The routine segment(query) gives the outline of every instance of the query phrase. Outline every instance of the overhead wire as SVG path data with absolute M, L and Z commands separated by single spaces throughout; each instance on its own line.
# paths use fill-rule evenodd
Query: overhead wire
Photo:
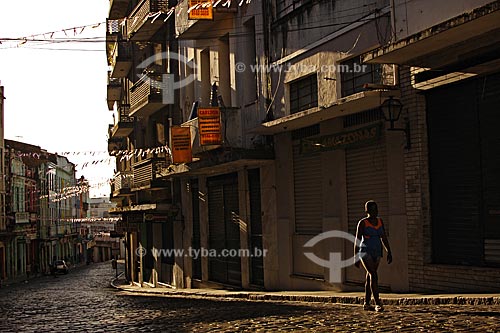
M 100 23 L 91 24 L 83 26 L 67 28 L 56 31 L 35 34 L 16 38 L 8 37 L 1 37 L 0 42 L 19 42 L 24 44 L 17 46 L 22 46 L 29 42 L 65 43 L 98 43 L 109 42 L 105 36 L 91 37 L 86 38 L 82 37 L 76 38 L 53 38 L 47 39 L 46 36 L 52 36 L 56 33 L 65 33 L 73 31 L 76 34 L 81 34 L 86 27 L 98 27 L 107 22 L 98 22 Z M 335 22 L 324 24 L 306 26 L 302 25 L 288 25 L 286 31 L 289 32 L 300 31 L 346 25 L 364 20 L 361 18 L 353 21 Z M 326 19 L 314 20 L 314 23 L 331 22 L 332 19 L 337 20 L 357 16 L 355 17 L 364 16 L 374 12 L 374 10 L 360 12 L 346 15 L 335 16 L 330 13 L 321 14 L 316 17 L 326 16 Z M 364 5 L 336 11 L 335 13 L 352 11 L 371 6 L 377 3 L 374 2 Z M 233 38 L 248 36 L 248 33 L 239 33 L 229 33 L 228 35 Z M 220 28 L 210 29 L 211 33 L 223 32 L 227 29 Z M 197 39 L 213 39 L 218 37 L 210 36 L 198 36 Z M 232 20 L 235 18 L 222 18 L 217 21 Z M 241 15 L 239 18 L 252 17 L 255 15 Z M 134 40 L 138 42 L 153 42 L 149 40 Z M 262 34 L 264 30 L 260 31 L 256 31 L 255 34 Z M 187 27 L 181 24 L 177 27 Z M 2 47 L 1 50 L 9 47 Z M 34 38 L 36 37 L 44 37 L 42 38 Z M 371 19 L 365 20 L 370 21 Z

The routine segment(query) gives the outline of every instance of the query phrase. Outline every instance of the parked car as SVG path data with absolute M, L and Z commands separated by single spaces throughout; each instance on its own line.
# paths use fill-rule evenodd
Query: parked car
M 63 260 L 58 260 L 54 262 L 54 265 L 55 273 L 59 273 L 68 274 L 69 269 L 65 261 Z

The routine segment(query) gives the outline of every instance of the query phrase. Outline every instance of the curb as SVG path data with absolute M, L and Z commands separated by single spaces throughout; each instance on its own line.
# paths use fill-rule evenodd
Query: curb
M 149 294 L 173 297 L 230 299 L 234 299 L 256 301 L 277 301 L 300 302 L 316 302 L 357 305 L 361 305 L 364 301 L 364 297 L 352 296 L 340 296 L 288 295 L 269 293 L 265 294 L 249 292 L 229 292 L 221 293 L 214 289 L 214 293 L 203 291 L 188 291 L 176 290 L 168 291 L 162 290 L 142 289 L 129 288 L 116 285 L 115 283 L 123 272 L 118 277 L 113 279 L 110 284 L 116 289 L 132 293 Z M 384 305 L 500 305 L 500 297 L 493 296 L 489 297 L 478 297 L 456 296 L 445 297 L 439 296 L 424 296 L 422 297 L 381 298 Z

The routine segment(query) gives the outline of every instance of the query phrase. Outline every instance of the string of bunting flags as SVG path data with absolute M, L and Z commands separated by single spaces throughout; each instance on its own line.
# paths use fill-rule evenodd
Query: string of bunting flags
M 15 38 L 5 38 L 1 41 L 10 41 L 17 42 L 17 48 L 29 42 L 50 42 L 54 43 L 68 41 L 63 38 L 58 39 L 56 35 L 64 34 L 64 38 L 69 38 L 71 35 L 75 37 L 82 34 L 87 28 L 96 29 L 107 22 L 100 22 L 53 31 Z M 204 11 L 219 7 L 223 7 L 230 8 L 234 0 L 190 0 L 187 14 L 191 15 L 193 11 Z M 153 23 L 163 14 L 167 15 L 163 20 L 165 22 L 174 14 L 177 8 L 177 16 L 181 15 L 183 8 L 179 4 L 164 11 L 152 12 L 148 14 L 144 20 L 151 19 L 151 23 Z M 111 33 L 119 32 L 119 27 L 126 24 L 127 18 L 115 20 L 108 20 L 107 30 Z M 242 6 L 245 4 L 250 4 L 253 0 L 238 0 L 238 6 Z M 139 17 L 135 16 L 132 26 L 136 24 Z M 85 41 L 84 39 L 76 39 L 72 41 L 78 42 Z M 209 18 L 202 16 L 196 18 L 198 19 Z
M 191 0 L 189 3 L 190 5 L 187 11 L 188 14 L 201 9 L 208 9 L 220 7 L 225 7 L 230 8 L 233 1 L 231 0 Z M 179 4 L 170 8 L 166 12 L 164 11 L 152 12 L 147 15 L 144 20 L 152 19 L 150 23 L 153 23 L 163 14 L 167 15 L 166 16 L 163 21 L 165 22 L 174 14 L 177 8 L 177 17 L 183 12 L 183 7 L 182 9 Z M 108 20 L 108 30 L 111 34 L 119 31 L 119 26 L 123 26 L 126 24 L 127 18 L 115 20 Z M 240 7 L 244 4 L 250 4 L 252 0 L 239 0 L 238 5 Z M 136 24 L 139 17 L 136 16 L 131 24 L 134 25 Z
M 53 153 L 61 156 L 97 156 L 101 154 L 108 154 L 113 157 L 103 159 L 90 161 L 79 164 L 75 164 L 75 167 L 85 168 L 91 165 L 95 165 L 103 163 L 111 164 L 114 160 L 114 158 L 119 158 L 119 161 L 128 160 L 132 159 L 134 157 L 143 157 L 149 154 L 158 154 L 165 153 L 169 156 L 171 156 L 171 149 L 166 145 L 161 146 L 150 148 L 139 148 L 131 150 L 114 150 L 109 152 L 105 151 L 87 151 L 71 152 L 67 152 Z M 22 157 L 26 157 L 38 159 L 45 158 L 47 156 L 43 156 L 39 153 L 33 152 L 24 153 L 18 152 L 15 156 Z
M 16 47 L 20 47 L 28 42 L 64 42 L 64 39 L 58 40 L 56 35 L 63 33 L 66 38 L 72 34 L 72 36 L 77 36 L 82 34 L 86 28 L 96 29 L 107 22 L 100 22 L 91 24 L 74 27 L 53 31 L 26 36 L 18 38 L 6 38 L 1 40 L 6 41 L 19 41 Z

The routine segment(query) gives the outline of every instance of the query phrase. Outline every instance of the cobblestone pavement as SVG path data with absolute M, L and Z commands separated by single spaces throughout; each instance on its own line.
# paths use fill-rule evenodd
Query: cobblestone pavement
M 90 331 L 95 332 L 234 332 L 238 331 L 255 332 L 301 331 L 306 332 L 367 332 L 376 331 L 399 332 L 500 332 L 500 305 L 482 306 L 462 305 L 405 306 L 387 306 L 384 313 L 366 312 L 358 305 L 288 302 L 250 301 L 222 299 L 163 297 L 151 295 L 131 294 L 113 289 L 108 285 L 114 274 L 109 263 L 100 263 L 72 270 L 68 275 L 33 279 L 25 284 L 19 284 L 0 289 L 0 332 Z

